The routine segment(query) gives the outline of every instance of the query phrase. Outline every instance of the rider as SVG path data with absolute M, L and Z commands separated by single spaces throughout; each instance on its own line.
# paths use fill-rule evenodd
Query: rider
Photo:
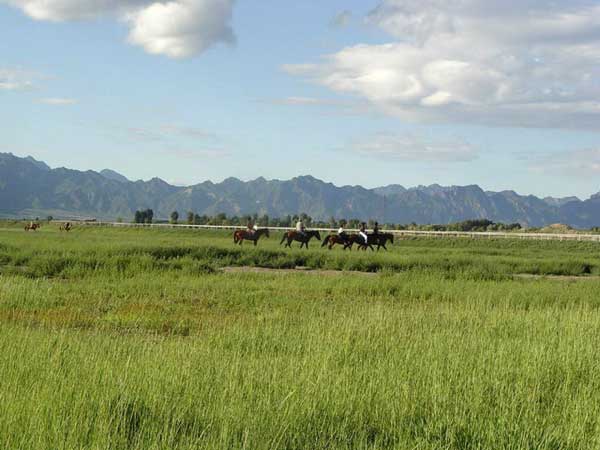
M 377 236 L 378 234 L 379 236 L 379 231 L 380 231 L 378 222 L 375 222 L 374 224 L 373 231 L 373 235 Z
M 340 226 L 337 232 L 338 237 L 344 241 L 348 240 L 347 239 L 347 235 L 346 232 L 344 228 L 344 223 L 342 222 L 341 221 Z
M 359 234 L 363 239 L 365 244 L 368 244 L 368 238 L 366 228 L 366 223 L 364 222 L 360 223 Z
M 258 230 L 257 226 L 250 218 L 247 223 L 247 232 L 252 235 Z
M 302 219 L 299 219 L 297 223 L 296 224 L 296 232 L 304 236 L 305 234 L 305 227 L 304 223 Z

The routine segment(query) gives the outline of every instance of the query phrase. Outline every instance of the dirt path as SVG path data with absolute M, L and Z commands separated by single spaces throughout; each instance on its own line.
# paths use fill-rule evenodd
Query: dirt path
M 544 280 L 571 281 L 594 280 L 600 280 L 600 276 L 594 275 L 569 276 L 565 275 L 545 275 L 523 274 L 515 274 L 513 278 L 521 279 Z
M 304 267 L 297 267 L 293 269 L 278 269 L 255 267 L 241 266 L 243 267 L 226 267 L 219 270 L 225 273 L 253 273 L 276 274 L 296 274 L 301 273 L 320 276 L 338 276 L 342 275 L 349 276 L 363 276 L 372 277 L 377 276 L 377 273 L 350 271 L 324 270 L 314 270 Z

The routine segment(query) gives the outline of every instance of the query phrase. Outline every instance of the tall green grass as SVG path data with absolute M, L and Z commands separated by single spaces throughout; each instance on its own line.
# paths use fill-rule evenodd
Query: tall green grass
M 596 449 L 600 444 L 600 381 L 599 370 L 600 326 L 600 279 L 592 277 L 565 280 L 512 278 L 516 272 L 586 275 L 598 268 L 597 246 L 581 243 L 410 240 L 398 243 L 388 254 L 352 254 L 320 250 L 282 252 L 272 240 L 259 248 L 236 249 L 226 235 L 179 231 L 79 229 L 68 235 L 46 227 L 37 235 L 0 229 L 0 449 Z M 231 265 L 303 266 L 352 270 L 338 273 L 222 273 L 218 268 Z

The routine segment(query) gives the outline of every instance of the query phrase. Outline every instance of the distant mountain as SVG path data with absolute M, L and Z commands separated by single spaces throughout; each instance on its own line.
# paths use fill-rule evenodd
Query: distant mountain
M 404 193 L 408 190 L 406 188 L 400 185 L 396 184 L 391 184 L 393 185 L 384 186 L 373 189 L 374 192 L 380 195 L 384 196 L 388 196 L 400 194 Z
M 50 171 L 51 169 L 46 163 L 39 161 L 30 156 L 29 156 L 24 159 L 30 162 L 40 169 L 46 171 Z
M 231 177 L 220 183 L 206 182 L 186 187 L 173 186 L 158 178 L 147 181 L 130 181 L 112 170 L 82 172 L 63 168 L 53 169 L 36 160 L 0 153 L 0 215 L 21 217 L 26 215 L 83 216 L 104 219 L 131 218 L 136 209 L 153 208 L 156 218 L 166 218 L 176 209 L 182 216 L 188 211 L 210 215 L 225 213 L 229 215 L 266 214 L 272 217 L 281 217 L 304 212 L 317 219 L 340 218 L 375 219 L 381 222 L 406 223 L 445 223 L 484 218 L 499 222 L 511 223 L 518 222 L 527 226 L 543 226 L 555 223 L 566 223 L 578 228 L 600 227 L 600 193 L 584 201 L 571 197 L 563 199 L 541 199 L 534 196 L 522 196 L 513 191 L 487 192 L 476 186 L 421 186 L 407 189 L 399 185 L 384 186 L 376 189 L 367 189 L 360 186 L 336 186 L 309 176 L 301 176 L 285 181 L 260 178 L 246 182 Z
M 570 202 L 578 202 L 581 200 L 577 197 L 573 196 L 569 197 L 559 198 L 549 197 L 545 197 L 544 200 L 547 203 L 553 206 L 557 206 L 559 207 L 564 205 Z
M 130 181 L 129 179 L 117 172 L 110 169 L 105 169 L 99 172 L 99 173 L 107 179 L 123 183 L 126 183 Z

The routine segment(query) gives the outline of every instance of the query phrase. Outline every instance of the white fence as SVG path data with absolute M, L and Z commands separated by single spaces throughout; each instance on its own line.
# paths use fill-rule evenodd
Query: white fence
M 572 234 L 544 233 L 504 232 L 469 232 L 447 231 L 426 231 L 404 230 L 386 230 L 381 232 L 391 233 L 400 237 L 425 237 L 448 238 L 497 239 L 520 239 L 543 240 L 576 241 L 591 241 L 600 242 L 600 235 L 570 233 Z M 239 226 L 192 225 L 184 224 L 142 224 L 111 222 L 77 222 L 78 225 L 105 227 L 153 228 L 158 228 L 212 230 L 234 230 L 244 228 Z M 328 228 L 310 228 L 318 231 L 328 233 L 337 231 L 336 229 Z M 269 227 L 270 230 L 277 231 L 288 231 L 292 229 L 287 227 Z M 356 232 L 359 230 L 346 230 L 349 232 Z

